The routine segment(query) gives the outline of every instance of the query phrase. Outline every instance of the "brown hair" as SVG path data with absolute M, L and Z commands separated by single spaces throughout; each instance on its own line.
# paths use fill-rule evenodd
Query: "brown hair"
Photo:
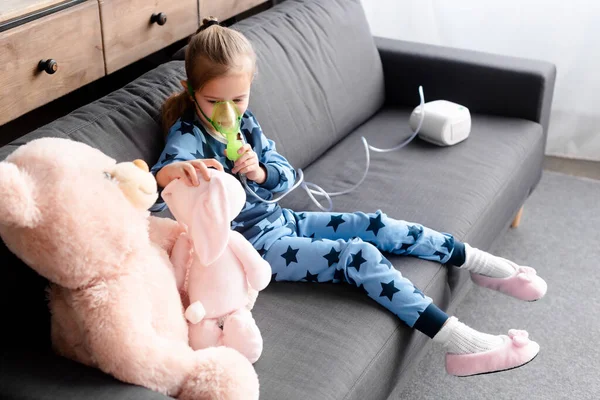
M 256 56 L 251 44 L 243 34 L 232 29 L 219 25 L 217 19 L 213 17 L 205 18 L 197 33 L 192 36 L 185 52 L 185 66 L 188 84 L 197 92 L 209 81 L 217 77 L 225 75 L 231 70 L 243 67 L 244 57 L 248 57 L 251 61 L 252 69 L 251 73 L 255 73 Z M 162 108 L 162 118 L 163 128 L 167 131 L 188 108 L 193 106 L 193 102 L 188 92 L 183 89 L 181 92 L 171 95 L 165 102 Z

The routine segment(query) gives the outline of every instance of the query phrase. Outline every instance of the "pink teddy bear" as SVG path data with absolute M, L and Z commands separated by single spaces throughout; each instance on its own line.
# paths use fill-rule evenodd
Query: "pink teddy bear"
M 193 253 L 193 260 L 189 270 L 187 291 L 190 304 L 185 313 L 186 317 L 190 324 L 189 329 L 190 345 L 194 350 L 223 345 L 235 349 L 247 357 L 250 362 L 255 363 L 260 356 L 263 346 L 262 336 L 248 308 L 249 294 L 252 290 L 261 291 L 267 286 L 271 278 L 271 267 L 241 234 L 231 229 L 231 222 L 243 208 L 246 198 L 243 188 L 235 178 L 227 173 L 211 170 L 211 178 L 209 182 L 199 177 L 200 185 L 192 188 L 179 180 L 172 181 L 162 192 L 163 197 L 177 221 L 187 226 Z M 187 252 L 184 247 L 178 246 L 174 251 Z
M 185 266 L 178 261 L 186 260 L 180 250 L 169 259 L 168 251 L 185 248 L 184 228 L 171 219 L 149 217 L 147 209 L 157 198 L 156 182 L 143 161 L 117 163 L 105 154 L 82 143 L 58 138 L 37 139 L 17 149 L 0 164 L 0 235 L 10 250 L 41 275 L 50 281 L 50 307 L 52 314 L 52 340 L 55 351 L 61 355 L 99 369 L 123 381 L 143 386 L 183 400 L 217 400 L 259 399 L 258 379 L 253 367 L 243 355 L 233 349 L 222 347 L 194 351 L 189 345 L 187 324 L 179 291 L 183 283 Z

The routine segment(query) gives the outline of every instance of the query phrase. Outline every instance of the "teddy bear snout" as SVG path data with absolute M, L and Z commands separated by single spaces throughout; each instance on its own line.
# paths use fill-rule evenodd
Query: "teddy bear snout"
M 138 159 L 137 159 L 133 161 L 133 164 L 139 168 L 144 172 L 148 173 L 149 172 L 149 168 L 147 164 L 144 160 Z

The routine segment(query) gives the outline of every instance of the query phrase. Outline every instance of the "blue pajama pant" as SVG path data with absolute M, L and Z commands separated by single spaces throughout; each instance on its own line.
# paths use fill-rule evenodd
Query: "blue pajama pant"
M 437 232 L 418 224 L 389 218 L 380 211 L 370 214 L 359 212 L 353 213 L 295 212 L 283 208 L 283 214 L 274 222 L 263 221 L 262 232 L 249 240 L 272 268 L 273 281 L 347 282 L 365 291 L 367 295 L 399 317 L 402 321 L 432 337 L 438 332 L 448 316 L 432 303 L 432 299 L 425 295 L 397 270 L 392 265 L 381 252 L 412 256 L 442 263 L 461 265 L 464 261 L 464 245 L 448 234 Z

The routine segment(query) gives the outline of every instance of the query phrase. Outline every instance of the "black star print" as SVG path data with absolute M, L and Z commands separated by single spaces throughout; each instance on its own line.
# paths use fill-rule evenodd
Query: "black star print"
M 333 227 L 335 233 L 336 231 L 337 233 L 337 228 L 343 223 L 347 221 L 343 220 L 343 219 L 342 215 L 338 215 L 336 216 L 331 216 L 331 220 L 330 221 L 326 226 L 327 227 Z
M 368 218 L 370 219 L 370 223 L 366 231 L 373 231 L 375 236 L 377 236 L 380 229 L 386 226 L 381 221 L 382 215 L 380 214 L 375 218 Z
M 173 154 L 165 153 L 164 161 L 162 162 L 166 162 L 171 161 L 176 159 L 177 155 L 178 154 Z
M 194 136 L 193 125 L 192 123 L 186 121 L 182 121 L 180 131 L 182 136 L 186 134 L 190 134 L 190 135 Z
M 297 252 L 298 254 L 299 249 L 292 249 L 289 245 L 287 250 L 284 254 L 280 255 L 286 260 L 286 266 L 290 266 L 288 265 L 293 262 L 297 263 L 298 262 L 296 256 Z
M 434 256 L 436 256 L 440 258 L 440 262 L 444 257 L 448 254 L 446 254 L 442 252 L 436 251 L 434 254 Z
M 453 246 L 450 238 L 446 237 L 443 245 L 441 246 L 444 247 L 447 249 L 448 253 L 452 251 Z
M 200 159 L 204 158 L 202 153 L 200 151 L 196 150 L 196 152 L 191 154 L 196 158 L 194 159 Z
M 391 262 L 384 257 L 382 257 L 380 264 L 384 264 L 384 265 L 388 266 L 388 267 L 390 270 L 393 266 Z
M 262 258 L 264 258 L 265 252 L 266 254 L 266 250 L 263 244 L 263 247 L 261 249 L 257 250 L 257 251 Z
M 422 231 L 422 228 L 412 225 L 413 226 L 409 226 L 409 231 L 407 235 L 408 236 L 412 236 L 416 242 L 416 240 L 417 240 Z
M 261 233 L 262 232 L 260 228 L 256 225 L 254 225 L 246 231 L 246 235 L 249 235 L 246 237 L 253 237 Z
M 391 302 L 395 293 L 401 291 L 394 286 L 394 282 L 392 279 L 392 281 L 386 284 L 387 283 L 381 283 L 382 289 L 382 293 L 381 291 L 380 297 L 384 297 L 384 296 L 388 297 L 388 298 Z
M 267 217 L 267 221 L 271 222 L 275 222 L 282 214 L 281 208 L 271 214 Z
M 424 298 L 425 298 L 425 296 L 419 289 L 415 287 L 413 293 L 416 293 L 420 295 Z
M 307 282 L 318 282 L 318 274 L 311 274 L 308 270 L 305 278 Z
M 303 220 L 307 217 L 306 216 L 305 213 L 301 213 L 297 215 L 298 217 L 298 221 Z
M 335 264 L 339 262 L 339 255 L 342 253 L 334 250 L 333 246 L 328 254 L 323 256 L 325 258 L 328 260 L 328 267 L 330 267 Z
M 208 143 L 204 142 L 202 142 L 202 147 L 203 157 L 201 158 L 215 158 L 219 156 L 225 157 L 224 156 L 222 152 L 220 155 L 215 154 L 215 153 Z
M 277 276 L 277 273 L 276 273 L 272 274 L 272 276 L 271 281 L 275 281 Z
M 311 238 L 311 243 L 313 243 L 317 241 L 323 241 L 323 239 L 319 237 L 317 238 L 315 238 L 315 233 L 308 237 Z
M 345 275 L 343 270 L 341 269 L 336 269 L 334 273 L 334 275 L 333 279 L 336 280 L 344 281 L 345 279 Z
M 348 266 L 356 268 L 357 272 L 360 271 L 360 268 L 363 263 L 367 261 L 367 260 L 362 257 L 362 250 L 361 250 L 356 254 L 352 255 L 352 262 Z
M 405 251 L 406 251 L 414 244 L 405 243 L 404 242 L 401 246 L 400 250 Z
M 264 228 L 262 232 L 261 237 L 265 235 L 271 231 L 274 230 L 274 227 L 268 227 Z

